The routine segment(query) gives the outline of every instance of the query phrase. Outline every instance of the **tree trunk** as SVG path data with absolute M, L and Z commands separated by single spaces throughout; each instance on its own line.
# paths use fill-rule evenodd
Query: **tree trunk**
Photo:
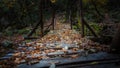
M 112 41 L 111 47 L 113 50 L 114 51 L 118 53 L 120 53 L 120 23 L 118 26 L 118 29 L 115 34 Z
M 82 0 L 79 0 L 80 6 L 80 16 L 82 27 L 82 37 L 84 37 L 84 25 L 90 30 L 95 37 L 98 37 L 94 30 L 92 29 L 88 23 L 84 20 L 83 11 L 83 7 L 82 3 L 83 5 Z
M 72 24 L 73 26 L 72 19 L 72 10 L 70 10 L 69 19 L 69 21 L 71 25 L 71 29 L 73 29 Z
M 66 15 L 65 13 L 66 18 L 66 22 L 70 22 L 70 1 L 68 0 L 66 0 L 67 5 L 66 8 Z
M 42 4 L 42 0 L 40 0 L 40 7 L 39 5 L 40 11 L 40 20 L 35 26 L 32 31 L 28 34 L 28 38 L 29 37 L 35 32 L 39 25 L 41 25 L 41 36 L 43 36 L 43 29 L 44 23 L 43 22 L 43 18 L 42 9 L 43 11 Z
M 72 7 L 72 3 L 71 2 L 73 1 L 70 1 L 69 4 L 69 13 L 68 11 L 69 15 L 69 21 L 71 28 L 72 29 L 73 29 L 72 24 L 72 19 L 73 9 L 71 9 Z
M 91 0 L 91 4 L 92 3 L 97 14 L 102 18 L 104 18 L 104 17 L 100 12 L 97 7 L 97 6 L 93 0 Z
M 52 28 L 54 31 L 55 19 L 55 10 L 56 12 L 55 8 L 55 4 L 53 2 L 52 7 Z
M 81 27 L 82 31 L 81 29 L 82 33 L 83 34 L 81 34 L 83 38 L 84 36 L 84 25 L 83 12 L 83 7 L 82 3 L 83 5 L 82 0 L 79 0 L 79 1 L 80 5 L 79 3 L 80 11 L 80 15 L 81 25 L 82 23 Z
M 39 7 L 40 11 L 40 18 L 41 30 L 41 38 L 44 34 L 44 30 L 43 32 L 44 29 L 44 25 L 43 18 L 43 0 L 41 0 L 40 5 L 40 9 Z

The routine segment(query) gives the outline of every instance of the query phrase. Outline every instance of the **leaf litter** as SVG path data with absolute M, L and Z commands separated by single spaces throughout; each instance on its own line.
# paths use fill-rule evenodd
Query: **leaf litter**
M 94 42 L 84 37 L 85 38 L 82 38 L 78 31 L 72 30 L 71 31 L 70 26 L 63 26 L 67 24 L 56 23 L 60 25 L 55 26 L 58 27 L 54 30 L 52 30 L 46 35 L 40 39 L 35 40 L 35 41 L 19 44 L 18 48 L 16 48 L 15 52 L 12 56 L 12 57 L 7 60 L 0 61 L 0 66 L 3 66 L 1 67 L 6 68 L 12 66 L 13 68 L 17 66 L 19 64 L 23 63 L 30 64 L 34 64 L 39 63 L 39 61 L 46 59 L 57 58 L 55 57 L 64 58 L 70 58 L 74 59 L 79 57 L 83 55 L 88 55 L 92 53 L 97 53 L 97 52 L 109 50 L 109 47 L 102 45 L 96 42 Z M 61 27 L 62 26 L 64 27 Z

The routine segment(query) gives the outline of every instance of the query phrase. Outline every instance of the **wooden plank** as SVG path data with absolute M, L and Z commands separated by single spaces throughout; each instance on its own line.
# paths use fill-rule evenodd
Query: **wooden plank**
M 80 67 L 89 66 L 103 64 L 108 64 L 115 63 L 113 64 L 117 63 L 115 64 L 120 63 L 120 58 L 113 58 L 111 59 L 103 59 L 95 60 L 81 61 L 72 62 L 62 63 L 57 63 L 56 66 L 58 68 L 71 68 Z M 45 67 L 41 67 L 44 68 L 48 68 L 50 66 L 43 66 Z
M 80 67 L 89 66 L 96 65 L 105 64 L 118 63 L 120 62 L 120 60 L 108 60 L 110 61 L 105 61 L 95 62 L 95 61 L 88 63 L 76 64 L 71 65 L 59 66 L 56 68 L 60 68 L 58 67 L 63 68 L 71 68 Z

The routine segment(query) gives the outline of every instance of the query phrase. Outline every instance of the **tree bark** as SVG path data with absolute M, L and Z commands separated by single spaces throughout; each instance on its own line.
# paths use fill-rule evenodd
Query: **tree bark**
M 67 5 L 66 8 L 66 15 L 65 13 L 66 18 L 66 22 L 70 22 L 70 2 L 72 1 L 66 0 Z
M 81 26 L 82 35 L 81 33 L 82 37 L 84 37 L 84 25 L 83 12 L 83 7 L 82 3 L 83 5 L 82 0 L 79 0 L 79 4 L 80 10 L 79 9 L 80 13 L 80 20 L 82 25 Z
M 70 1 L 70 5 L 69 12 L 69 20 L 71 28 L 72 29 L 73 29 L 72 24 L 72 19 L 73 9 L 71 9 L 72 7 L 72 3 L 71 2 L 73 1 Z
M 55 19 L 55 15 L 56 9 L 55 8 L 55 4 L 53 2 L 52 7 L 52 28 L 54 31 Z
M 41 0 L 40 5 L 40 18 L 41 30 L 41 38 L 44 34 L 44 28 L 43 15 L 43 0 Z
M 92 29 L 88 23 L 84 20 L 83 11 L 83 7 L 82 3 L 83 5 L 82 0 L 79 0 L 80 6 L 80 18 L 82 26 L 82 37 L 84 37 L 84 25 L 90 30 L 95 37 L 98 37 L 94 30 Z

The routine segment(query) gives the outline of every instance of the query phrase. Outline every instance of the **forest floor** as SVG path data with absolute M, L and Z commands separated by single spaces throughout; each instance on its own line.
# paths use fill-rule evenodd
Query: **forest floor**
M 80 34 L 78 34 L 80 33 L 74 30 L 75 29 L 71 30 L 70 28 L 70 24 L 66 23 L 61 23 L 57 22 L 55 25 L 55 30 L 49 30 L 51 31 L 46 34 L 46 35 L 39 39 L 28 42 L 22 41 L 22 43 L 21 44 L 17 43 L 15 44 L 18 44 L 14 47 L 14 51 L 13 49 L 11 54 L 10 52 L 7 56 L 9 55 L 11 57 L 4 57 L 0 59 L 1 60 L 2 60 L 1 62 L 0 60 L 0 68 L 9 68 L 13 67 L 13 68 L 19 65 L 20 64 L 21 64 L 25 63 L 29 65 L 37 63 L 39 63 L 39 61 L 46 59 L 63 58 L 69 58 L 74 59 L 79 57 L 83 55 L 86 56 L 93 53 L 102 52 L 108 52 L 109 50 L 109 46 L 103 45 L 96 42 L 94 42 L 84 37 L 83 39 Z M 24 39 L 20 36 L 21 37 L 15 38 L 17 42 L 22 40 Z M 5 51 L 5 48 L 4 50 L 0 50 L 1 53 Z M 6 59 L 8 60 L 3 60 L 1 59 Z

